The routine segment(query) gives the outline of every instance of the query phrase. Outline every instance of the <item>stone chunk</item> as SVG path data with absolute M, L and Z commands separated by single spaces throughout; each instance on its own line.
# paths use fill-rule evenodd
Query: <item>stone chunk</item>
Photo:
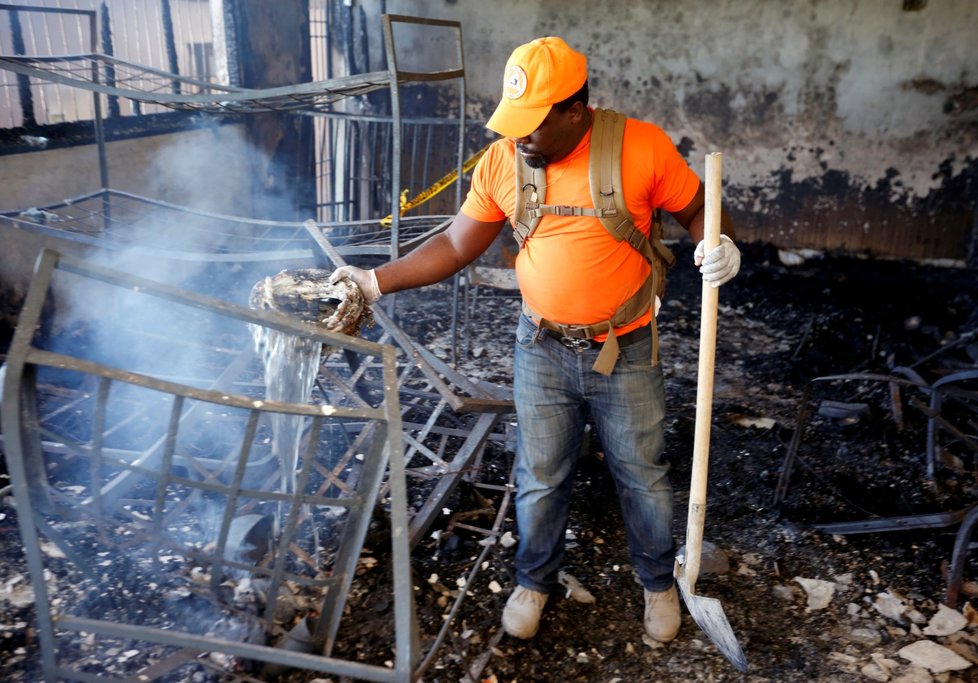
M 934 673 L 941 673 L 949 671 L 958 671 L 968 669 L 973 665 L 965 659 L 948 648 L 929 640 L 920 640 L 904 647 L 898 651 L 898 655 L 915 665 L 926 669 Z
M 966 628 L 968 624 L 967 618 L 960 612 L 950 608 L 945 605 L 940 605 L 937 612 L 930 620 L 928 624 L 923 630 L 923 634 L 933 636 L 946 636 Z
M 808 600 L 806 610 L 809 612 L 824 609 L 830 604 L 835 592 L 837 583 L 816 579 L 812 579 L 801 577 L 795 577 L 795 581 L 800 584 L 807 594 Z

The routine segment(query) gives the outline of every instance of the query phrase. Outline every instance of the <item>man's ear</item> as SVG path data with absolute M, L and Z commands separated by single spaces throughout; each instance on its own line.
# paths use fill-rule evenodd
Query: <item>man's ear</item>
M 586 105 L 579 101 L 575 101 L 568 111 L 569 115 L 570 113 L 572 123 L 579 124 L 584 117 L 586 110 Z

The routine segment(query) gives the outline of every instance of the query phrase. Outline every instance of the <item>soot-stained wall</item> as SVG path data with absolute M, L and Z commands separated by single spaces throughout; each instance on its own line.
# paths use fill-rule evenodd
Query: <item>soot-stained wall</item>
M 592 101 L 660 124 L 702 176 L 705 154 L 718 150 L 724 154 L 724 200 L 736 217 L 741 238 L 789 247 L 838 248 L 886 256 L 974 260 L 978 194 L 978 3 L 967 0 L 781 0 L 646 0 L 642 2 L 575 0 L 494 0 L 386 0 L 388 12 L 459 20 L 462 24 L 470 115 L 487 119 L 500 92 L 504 63 L 513 47 L 543 35 L 558 35 L 588 55 Z
M 250 88 L 267 88 L 311 82 L 309 19 L 308 3 L 303 0 L 278 0 L 274 3 L 257 0 L 238 0 L 232 5 L 237 31 L 238 56 L 241 72 L 241 85 Z M 263 113 L 245 117 L 245 123 L 249 139 L 267 161 L 257 180 L 263 201 L 255 202 L 254 211 L 258 217 L 282 220 L 303 220 L 315 214 L 315 190 L 312 124 L 309 117 Z M 293 215 L 282 215 L 283 207 L 294 207 Z

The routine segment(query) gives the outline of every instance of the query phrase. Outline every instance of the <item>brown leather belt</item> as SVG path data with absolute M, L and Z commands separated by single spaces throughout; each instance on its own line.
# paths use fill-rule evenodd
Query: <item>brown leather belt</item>
M 542 329 L 543 334 L 557 341 L 568 348 L 578 352 L 582 352 L 586 350 L 596 350 L 600 351 L 604 343 L 599 341 L 562 336 L 559 333 L 546 328 Z M 650 325 L 645 324 L 623 335 L 617 337 L 619 347 L 623 348 L 635 343 L 639 342 L 651 336 L 651 330 Z

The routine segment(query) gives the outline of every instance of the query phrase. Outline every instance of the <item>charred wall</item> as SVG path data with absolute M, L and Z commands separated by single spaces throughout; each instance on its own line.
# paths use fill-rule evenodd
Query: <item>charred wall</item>
M 379 18 L 382 11 L 457 20 L 462 24 L 465 51 L 467 114 L 472 122 L 484 121 L 496 103 L 504 61 L 514 46 L 541 35 L 558 34 L 589 55 L 592 101 L 658 123 L 671 135 L 694 168 L 701 172 L 706 152 L 724 152 L 724 195 L 743 239 L 791 247 L 864 251 L 884 256 L 976 260 L 978 185 L 978 44 L 971 35 L 978 22 L 978 4 L 967 0 L 906 3 L 895 0 L 797 0 L 789 3 L 755 0 L 619 3 L 598 3 L 582 0 L 477 3 L 452 0 L 351 0 L 369 34 L 370 65 L 384 64 Z M 248 116 L 246 139 L 261 153 L 249 156 L 248 180 L 241 191 L 228 193 L 229 213 L 280 218 L 307 218 L 313 199 L 312 137 L 305 117 Z M 226 3 L 235 27 L 233 64 L 242 86 L 263 87 L 309 81 L 308 3 L 299 0 L 272 3 L 238 0 Z M 31 199 L 13 189 L 18 182 L 0 189 L 0 206 L 16 208 L 69 195 L 64 186 L 84 177 L 92 190 L 91 148 L 85 148 L 81 165 L 61 166 L 50 175 L 33 174 L 29 164 L 5 155 L 4 166 L 18 166 L 18 177 L 31 178 Z M 132 167 L 110 173 L 113 185 L 143 172 Z M 411 113 L 444 115 L 442 103 L 431 103 L 431 112 L 415 106 Z M 418 42 L 410 52 L 443 48 Z M 296 216 L 283 215 L 281 207 L 293 207 Z M 430 174 L 437 178 L 449 169 L 436 168 Z
M 242 87 L 260 89 L 304 83 L 312 80 L 308 3 L 304 0 L 278 0 L 274 3 L 257 0 L 238 0 L 230 5 L 235 28 L 236 60 L 239 66 Z M 303 220 L 315 215 L 315 187 L 312 122 L 308 117 L 270 113 L 247 116 L 245 123 L 248 138 L 268 162 L 258 172 L 257 180 L 262 196 L 270 200 L 255 207 L 257 217 L 281 220 Z M 290 206 L 295 208 L 295 216 L 282 216 L 281 209 Z
M 741 238 L 789 247 L 853 250 L 894 257 L 966 260 L 975 258 L 975 209 L 978 198 L 978 46 L 972 32 L 978 21 L 978 4 L 965 0 L 905 3 L 894 0 L 799 0 L 791 3 L 756 0 L 620 3 L 596 3 L 585 0 L 473 3 L 444 0 L 362 1 L 363 5 L 394 12 L 459 20 L 463 26 L 470 114 L 484 120 L 494 107 L 506 58 L 514 46 L 542 35 L 559 35 L 588 55 L 592 102 L 659 123 L 680 146 L 693 168 L 702 173 L 706 152 L 724 152 L 725 201 L 736 217 Z

